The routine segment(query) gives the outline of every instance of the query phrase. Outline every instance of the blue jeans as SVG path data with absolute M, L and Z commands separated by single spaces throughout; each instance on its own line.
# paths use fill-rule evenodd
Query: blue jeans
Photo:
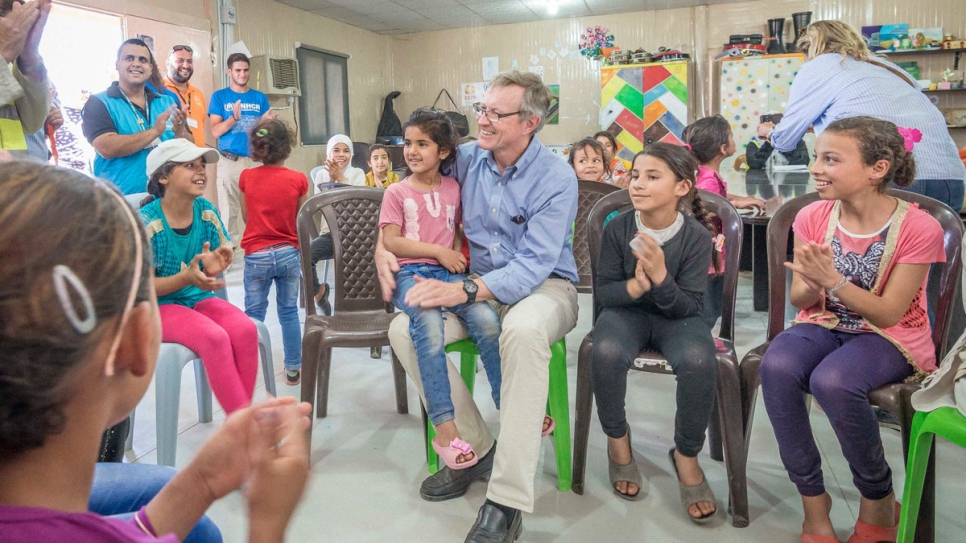
M 99 515 L 128 520 L 142 507 L 146 505 L 177 473 L 174 468 L 148 464 L 97 463 L 90 495 L 88 510 Z M 222 543 L 223 539 L 219 529 L 207 516 L 202 516 L 183 543 Z
M 942 202 L 952 208 L 955 212 L 959 213 L 963 205 L 964 199 L 964 181 L 961 179 L 926 179 L 921 180 L 917 180 L 911 185 L 907 187 L 895 187 L 929 197 Z
M 301 368 L 301 330 L 298 311 L 298 300 L 300 276 L 300 255 L 297 249 L 288 245 L 269 248 L 245 256 L 244 286 L 245 290 L 245 313 L 251 318 L 264 321 L 268 304 L 268 295 L 274 280 L 276 287 L 276 301 L 278 317 L 281 325 L 284 350 L 284 365 L 286 370 L 296 370 Z
M 405 265 L 395 274 L 396 286 L 392 303 L 410 317 L 410 334 L 416 351 L 428 416 L 434 426 L 455 418 L 448 377 L 444 338 L 444 312 L 451 313 L 462 319 L 466 324 L 469 336 L 475 342 L 491 386 L 493 400 L 499 410 L 501 378 L 500 345 L 501 324 L 495 311 L 485 302 L 466 304 L 444 309 L 410 307 L 404 301 L 407 293 L 415 284 L 415 276 L 460 284 L 467 276 L 460 274 L 452 274 L 443 266 L 426 264 Z

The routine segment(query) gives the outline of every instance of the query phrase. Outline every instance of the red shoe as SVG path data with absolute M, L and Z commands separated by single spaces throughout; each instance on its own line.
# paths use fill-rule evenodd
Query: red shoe
M 872 525 L 859 520 L 855 523 L 853 535 L 847 541 L 847 543 L 894 543 L 897 539 L 897 532 L 901 505 L 898 501 L 894 503 L 895 525 L 891 527 L 885 527 Z

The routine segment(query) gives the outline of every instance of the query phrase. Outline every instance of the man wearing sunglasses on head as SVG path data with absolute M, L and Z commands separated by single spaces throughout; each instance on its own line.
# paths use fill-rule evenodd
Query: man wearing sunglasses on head
M 193 74 L 193 62 L 194 58 L 193 49 L 187 45 L 174 45 L 170 51 L 166 61 L 167 75 L 163 80 L 165 87 L 176 94 L 181 101 L 186 118 L 187 125 L 196 146 L 205 147 L 205 123 L 207 115 L 207 104 L 203 93 L 200 89 L 189 82 Z

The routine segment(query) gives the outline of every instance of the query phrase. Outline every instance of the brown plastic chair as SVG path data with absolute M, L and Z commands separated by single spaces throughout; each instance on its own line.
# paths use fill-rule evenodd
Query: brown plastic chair
M 707 209 L 721 219 L 725 242 L 725 271 L 723 308 L 719 336 L 725 347 L 716 353 L 719 364 L 716 407 L 709 430 L 709 445 L 714 459 L 721 460 L 720 447 L 721 433 L 723 429 L 724 453 L 729 483 L 729 509 L 734 527 L 746 527 L 748 523 L 745 438 L 742 430 L 740 385 L 737 358 L 734 348 L 734 311 L 743 229 L 740 216 L 730 202 L 714 193 L 699 191 Z M 576 493 L 583 494 L 588 438 L 593 399 L 591 372 L 592 330 L 584 339 L 578 351 L 578 368 L 575 410 L 573 488 Z M 593 208 L 587 220 L 587 232 L 592 270 L 595 275 L 600 251 L 604 220 L 611 212 L 629 208 L 630 200 L 627 190 L 607 195 Z M 654 373 L 671 374 L 670 368 L 664 365 L 649 364 L 637 370 Z M 638 357 L 658 361 L 666 360 L 661 354 L 653 351 L 643 351 Z M 595 303 L 595 320 L 600 310 Z
M 303 291 L 305 298 L 306 320 L 302 343 L 302 373 L 301 400 L 316 405 L 316 417 L 326 417 L 332 347 L 380 347 L 389 344 L 388 331 L 390 323 L 395 316 L 383 300 L 374 260 L 374 253 L 378 232 L 378 218 L 384 191 L 376 188 L 347 187 L 321 193 L 307 200 L 298 213 L 298 234 L 302 265 Z M 317 233 L 315 215 L 322 212 L 333 236 L 335 270 L 333 316 L 318 316 L 312 299 L 310 242 Z M 395 362 L 392 366 L 395 387 L 397 413 L 409 413 L 404 369 Z
M 759 372 L 762 357 L 773 339 L 784 329 L 786 273 L 783 263 L 787 260 L 791 227 L 798 212 L 807 205 L 820 199 L 817 193 L 811 193 L 790 200 L 779 208 L 768 224 L 767 237 L 769 292 L 769 312 L 766 342 L 748 352 L 742 359 L 740 366 L 742 390 L 742 409 L 746 440 L 750 439 L 758 388 L 760 383 Z M 961 250 L 963 227 L 961 220 L 949 207 L 936 200 L 906 191 L 888 190 L 889 195 L 914 203 L 937 220 L 943 228 L 946 262 L 940 266 L 939 281 L 939 297 L 935 305 L 933 335 L 938 361 L 944 357 L 958 278 L 962 269 Z M 904 459 L 908 454 L 909 438 L 914 412 L 910 400 L 911 394 L 921 387 L 915 383 L 895 383 L 873 390 L 869 395 L 870 403 L 897 416 L 901 422 L 901 430 Z M 916 537 L 916 542 L 933 542 L 935 497 L 934 488 L 934 452 L 927 473 Z
M 574 227 L 573 254 L 577 265 L 579 282 L 575 285 L 578 293 L 591 293 L 593 285 L 592 266 L 588 242 L 587 221 L 591 210 L 605 195 L 621 190 L 618 186 L 594 181 L 578 180 L 578 208 Z

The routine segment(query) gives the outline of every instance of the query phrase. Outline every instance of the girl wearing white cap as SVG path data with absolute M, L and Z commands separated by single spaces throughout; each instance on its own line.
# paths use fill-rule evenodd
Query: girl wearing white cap
M 226 285 L 219 275 L 231 264 L 233 253 L 224 225 L 215 206 L 203 197 L 207 181 L 205 165 L 219 159 L 217 150 L 200 148 L 185 139 L 173 139 L 161 143 L 147 156 L 148 191 L 150 196 L 142 205 L 141 214 L 152 249 L 155 279 L 162 324 L 162 341 L 184 345 L 199 355 L 205 367 L 214 396 L 228 414 L 251 404 L 257 372 L 258 340 L 256 327 L 243 311 L 213 293 Z

